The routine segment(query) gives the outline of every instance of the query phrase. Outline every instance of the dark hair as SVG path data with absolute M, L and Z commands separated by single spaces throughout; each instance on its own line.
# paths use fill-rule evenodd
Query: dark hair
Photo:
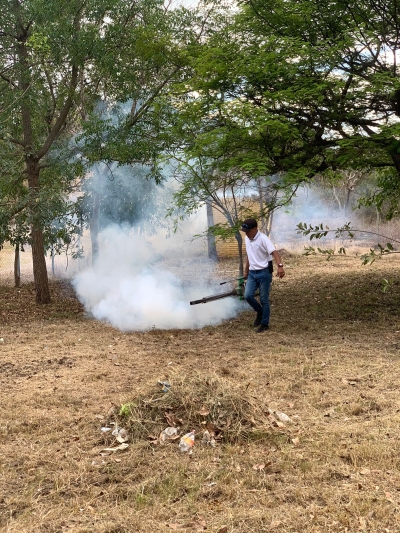
M 244 231 L 248 231 L 254 228 L 257 228 L 258 225 L 256 220 L 253 218 L 248 218 L 244 220 L 241 226 L 241 229 Z

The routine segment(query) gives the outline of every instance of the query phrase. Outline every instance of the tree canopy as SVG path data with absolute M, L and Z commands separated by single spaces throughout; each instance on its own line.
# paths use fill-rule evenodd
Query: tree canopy
M 388 218 L 398 215 L 400 192 L 400 145 L 399 134 L 400 92 L 398 72 L 399 8 L 396 2 L 380 2 L 296 0 L 291 1 L 243 0 L 239 7 L 209 39 L 194 63 L 195 74 L 190 81 L 191 92 L 180 114 L 180 131 L 185 138 L 185 150 L 192 157 L 202 157 L 213 163 L 213 170 L 236 172 L 241 181 L 245 172 L 257 177 L 281 173 L 280 188 L 290 194 L 300 184 L 308 182 L 326 171 L 350 168 L 366 170 L 374 168 L 378 176 L 378 187 L 370 199 L 380 208 L 385 205 Z
M 2 0 L 0 4 L 0 51 L 1 61 L 0 84 L 0 168 L 1 176 L 0 195 L 1 241 L 28 242 L 32 245 L 33 263 L 37 302 L 44 303 L 50 301 L 44 252 L 52 237 L 51 222 L 55 218 L 68 220 L 72 206 L 67 197 L 84 171 L 83 163 L 98 160 L 148 160 L 153 156 L 147 134 L 156 126 L 161 114 L 153 113 L 150 121 L 146 119 L 150 109 L 154 110 L 156 98 L 160 98 L 169 82 L 180 73 L 185 64 L 182 46 L 188 38 L 188 12 L 184 10 L 170 12 L 161 0 L 142 0 L 133 2 L 124 0 L 53 0 Z M 129 102 L 130 112 L 119 121 L 117 127 L 106 122 L 97 112 L 99 101 L 118 109 L 117 102 Z M 76 146 L 71 145 L 70 138 L 84 130 L 85 157 L 76 157 Z

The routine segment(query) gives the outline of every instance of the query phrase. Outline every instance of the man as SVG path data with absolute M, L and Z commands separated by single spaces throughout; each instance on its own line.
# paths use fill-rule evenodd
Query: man
M 284 267 L 279 254 L 276 250 L 270 239 L 264 234 L 258 231 L 257 222 L 254 218 L 247 218 L 241 226 L 241 230 L 246 233 L 245 241 L 247 257 L 246 265 L 244 274 L 247 279 L 244 298 L 257 313 L 254 323 L 254 327 L 258 327 L 257 332 L 261 333 L 269 329 L 270 310 L 269 295 L 270 286 L 272 279 L 272 259 L 273 257 L 277 265 L 277 276 L 282 279 L 285 275 Z M 255 292 L 259 288 L 260 304 L 255 297 Z

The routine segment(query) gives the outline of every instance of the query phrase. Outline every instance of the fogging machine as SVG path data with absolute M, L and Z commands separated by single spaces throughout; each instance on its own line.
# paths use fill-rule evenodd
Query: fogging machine
M 236 288 L 232 289 L 231 291 L 212 295 L 204 297 L 202 299 L 191 301 L 189 305 L 193 305 L 210 302 L 228 297 L 233 296 L 239 297 L 240 300 L 244 300 L 245 281 L 244 277 L 241 277 L 226 281 L 220 283 L 220 286 L 230 282 L 234 281 L 238 282 Z

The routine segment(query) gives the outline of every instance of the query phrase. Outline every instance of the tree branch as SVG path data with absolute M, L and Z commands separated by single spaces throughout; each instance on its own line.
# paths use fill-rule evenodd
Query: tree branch
M 148 110 L 150 106 L 163 89 L 172 78 L 177 71 L 182 67 L 176 66 L 173 70 L 153 92 L 151 96 L 148 99 L 140 108 L 137 112 L 134 111 L 134 107 L 132 105 L 131 112 L 129 118 L 127 122 L 127 126 L 130 127 L 134 126 L 139 120 L 144 113 Z
M 74 65 L 71 72 L 71 80 L 67 98 L 61 111 L 42 148 L 38 151 L 36 155 L 39 160 L 45 156 L 51 147 L 58 135 L 61 129 L 64 125 L 74 101 L 73 97 L 77 86 L 78 80 L 78 68 Z

